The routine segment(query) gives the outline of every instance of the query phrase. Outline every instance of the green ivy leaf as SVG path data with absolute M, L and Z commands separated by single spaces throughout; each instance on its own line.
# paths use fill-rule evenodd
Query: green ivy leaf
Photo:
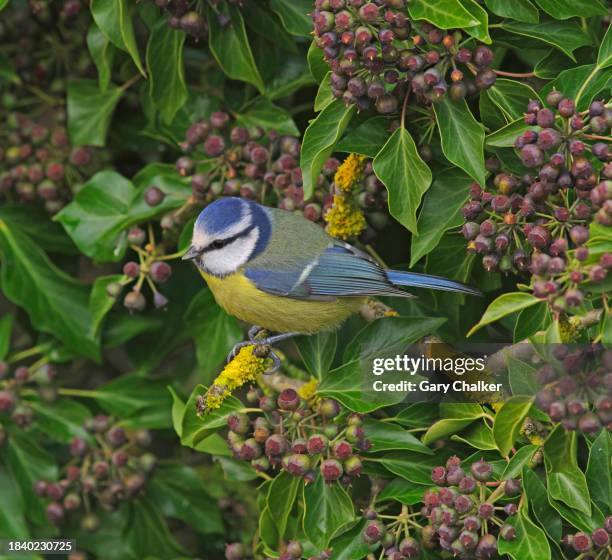
M 432 424 L 421 439 L 426 446 L 440 439 L 456 433 L 468 426 L 478 419 L 484 417 L 485 413 L 480 405 L 469 403 L 450 403 L 440 405 L 440 413 L 441 419 Z
M 487 44 L 492 43 L 488 30 L 488 14 L 475 0 L 461 0 L 461 3 L 464 9 L 470 13 L 470 14 L 478 23 L 474 25 L 464 28 L 464 31 L 479 40 Z
M 78 354 L 98 361 L 100 353 L 99 341 L 88 334 L 91 317 L 88 307 L 89 290 L 86 286 L 75 280 L 54 265 L 36 243 L 13 224 L 0 218 L 0 252 L 2 256 L 0 278 L 3 293 L 9 299 L 26 310 L 35 328 L 53 335 L 60 339 L 65 346 Z
M 387 501 L 398 501 L 403 504 L 412 505 L 418 504 L 422 501 L 425 489 L 423 486 L 416 486 L 403 479 L 397 478 L 393 478 L 383 489 L 376 498 L 376 501 L 380 503 Z
M 575 432 L 568 433 L 558 424 L 548 437 L 544 445 L 544 454 L 547 476 L 547 486 L 551 498 L 558 500 L 570 507 L 578 510 L 589 516 L 591 515 L 591 508 L 590 497 L 585 475 L 577 465 L 577 437 Z
M 540 7 L 540 8 L 557 20 L 563 20 L 575 17 L 581 17 L 583 18 L 607 14 L 607 9 L 597 0 L 534 0 Z
M 554 21 L 547 21 L 536 24 L 515 22 L 502 22 L 501 27 L 508 32 L 533 38 L 551 45 L 564 53 L 573 60 L 576 61 L 573 53 L 577 48 L 592 44 L 589 37 L 574 21 L 565 21 L 561 22 L 552 20 Z
M 94 21 L 105 36 L 118 48 L 126 52 L 130 55 L 136 66 L 142 75 L 146 76 L 144 69 L 142 65 L 135 37 L 132 20 L 134 8 L 134 4 L 123 0 L 92 0 L 90 8 Z
M 467 334 L 468 337 L 481 328 L 506 316 L 541 302 L 541 300 L 528 293 L 520 292 L 504 293 L 497 298 L 490 304 L 480 320 Z
M 432 468 L 440 464 L 441 459 L 440 456 L 425 456 L 421 454 L 404 451 L 402 452 L 392 452 L 384 455 L 379 458 L 370 457 L 367 461 L 377 462 L 384 466 L 387 470 L 396 475 L 415 484 L 424 485 L 431 485 L 431 472 Z
M 532 336 L 539 331 L 543 330 L 547 327 L 550 320 L 550 314 L 547 306 L 545 302 L 541 303 L 523 310 L 519 312 L 514 330 L 513 338 L 515 342 L 520 342 Z
M 524 467 L 528 466 L 534 454 L 540 448 L 536 445 L 526 445 L 519 448 L 515 454 L 511 457 L 504 470 L 501 477 L 504 480 L 520 477 Z
M 485 145 L 490 148 L 501 147 L 513 147 L 515 141 L 518 136 L 529 130 L 537 131 L 539 129 L 535 126 L 532 126 L 525 124 L 524 119 L 520 118 L 487 135 L 485 139 Z
M 585 110 L 593 99 L 601 92 L 609 91 L 612 86 L 612 72 L 602 72 L 603 67 L 594 64 L 590 64 L 571 68 L 560 73 L 556 79 L 546 85 L 541 92 L 545 95 L 554 88 L 558 89 L 563 92 L 566 97 L 574 98 L 578 110 Z
M 179 109 L 184 105 L 188 98 L 188 94 L 185 77 L 183 58 L 183 48 L 186 36 L 184 32 L 170 28 L 165 18 L 160 18 L 151 29 L 146 52 L 146 63 L 149 74 L 148 87 L 149 94 L 155 106 L 159 109 L 162 118 L 167 124 L 171 123 Z
M 339 536 L 330 543 L 330 547 L 332 550 L 331 560 L 361 560 L 365 558 L 370 551 L 370 547 L 365 542 L 363 538 L 363 531 L 366 521 L 365 519 L 349 531 Z
M 522 396 L 514 396 L 504 402 L 503 407 L 496 413 L 493 428 L 494 438 L 498 448 L 504 457 L 508 456 L 518 436 L 524 420 L 528 413 L 531 407 L 531 399 L 527 399 Z
M 433 105 L 439 129 L 443 153 L 449 161 L 462 169 L 481 185 L 485 185 L 484 148 L 484 127 L 474 118 L 465 101 L 453 102 L 445 96 L 442 101 Z
M 312 3 L 308 0 L 270 0 L 270 8 L 278 14 L 286 30 L 291 34 L 302 37 L 310 37 L 312 30 L 312 22 L 309 15 L 312 10 Z
M 539 19 L 539 13 L 537 8 L 532 4 L 530 0 L 513 0 L 511 3 L 506 0 L 485 0 L 485 3 L 488 9 L 495 14 L 501 17 L 508 18 L 527 23 L 538 23 Z
M 492 431 L 488 424 L 484 421 L 476 423 L 460 434 L 455 434 L 451 436 L 451 440 L 465 443 L 471 447 L 477 449 L 484 451 L 492 450 L 496 450 L 497 448 Z
M 502 78 L 498 78 L 493 86 L 483 92 L 493 103 L 499 109 L 507 123 L 512 123 L 519 119 L 523 119 L 523 115 L 530 100 L 534 100 L 541 99 L 537 92 L 530 86 L 517 81 Z
M 54 218 L 60 222 L 82 252 L 95 260 L 104 262 L 121 260 L 127 247 L 126 232 L 127 228 L 182 205 L 191 191 L 186 181 L 180 178 L 173 169 L 157 164 L 144 167 L 134 180 L 140 188 L 134 188 L 133 183 L 114 171 L 107 170 L 99 172 L 90 179 L 75 196 L 72 202 L 65 207 Z M 159 187 L 166 195 L 159 205 L 152 207 L 146 204 L 143 196 L 145 189 L 152 185 Z
M 101 31 L 93 20 L 87 34 L 87 44 L 89 52 L 95 64 L 98 71 L 99 90 L 105 92 L 110 84 L 112 72 L 112 68 L 115 54 L 115 47 Z
M 276 527 L 279 538 L 282 539 L 287 528 L 288 520 L 299 490 L 302 483 L 302 479 L 294 476 L 285 471 L 276 476 L 269 486 L 269 490 L 267 494 L 267 504 L 270 516 Z
M 9 313 L 5 313 L 0 319 L 0 361 L 5 360 L 9 352 L 11 344 L 11 338 L 13 323 L 14 316 Z
M 608 25 L 605 35 L 603 39 L 598 53 L 597 62 L 597 66 L 600 68 L 606 68 L 612 64 L 612 31 Z
M 408 7 L 411 18 L 417 20 L 425 20 L 442 29 L 461 28 L 478 25 L 479 23 L 469 11 L 464 8 L 459 0 L 439 0 L 434 3 L 426 0 L 415 0 L 410 2 Z
M 308 64 L 311 74 L 317 83 L 321 83 L 329 70 L 329 68 L 323 57 L 323 51 L 318 47 L 314 41 L 310 45 L 307 55 Z
M 335 148 L 336 151 L 350 153 L 358 153 L 373 158 L 377 155 L 383 146 L 389 140 L 389 118 L 382 116 L 377 116 L 369 119 L 361 123 L 347 132 L 338 143 Z
M 404 450 L 431 455 L 434 452 L 426 446 L 407 430 L 393 423 L 376 420 L 372 418 L 364 418 L 364 429 L 368 439 L 372 444 L 371 452 L 378 452 L 392 450 Z
M 539 387 L 535 375 L 537 370 L 531 365 L 509 355 L 505 358 L 508 370 L 508 378 L 511 389 L 513 395 L 533 396 L 538 391 Z
M 116 298 L 108 296 L 107 289 L 108 285 L 112 283 L 119 282 L 124 276 L 118 274 L 116 275 L 100 276 L 95 279 L 89 298 L 89 307 L 92 319 L 90 326 L 89 333 L 96 338 L 100 333 L 105 318 L 116 302 Z
M 237 7 L 223 5 L 216 6 L 216 10 L 230 17 L 230 23 L 222 27 L 218 22 L 217 14 L 211 5 L 207 7 L 208 20 L 210 24 L 209 35 L 209 45 L 213 55 L 227 76 L 233 79 L 245 81 L 253 85 L 263 94 L 265 87 L 258 69 L 255 63 L 246 32 L 243 19 Z
M 320 550 L 324 549 L 328 546 L 331 539 L 344 527 L 354 521 L 355 517 L 353 502 L 340 483 L 326 484 L 321 474 L 317 473 L 315 481 L 303 486 L 304 513 L 303 522 L 304 535 Z
M 562 537 L 562 521 L 556 510 L 549 504 L 548 493 L 544 484 L 533 470 L 528 468 L 523 468 L 522 475 L 522 485 L 532 510 L 536 519 L 553 541 L 560 542 Z
M 218 306 L 210 290 L 205 289 L 200 291 L 190 304 L 185 315 L 185 322 L 196 343 L 196 355 L 204 376 L 209 376 L 218 365 L 223 362 L 231 349 L 242 338 L 243 330 L 237 319 L 229 315 Z
M 291 116 L 283 109 L 275 105 L 268 99 L 264 97 L 260 97 L 245 111 L 236 115 L 236 122 L 246 127 L 253 127 L 260 126 L 266 130 L 274 130 L 280 134 L 292 135 L 299 136 L 299 132 Z
M 417 234 L 412 235 L 411 244 L 410 267 L 414 266 L 421 258 L 432 251 L 439 243 L 445 233 L 462 225 L 464 220 L 460 210 L 468 197 L 469 189 L 472 179 L 459 169 L 448 169 L 436 176 L 430 188 L 425 195 L 423 204 L 417 222 Z
M 314 111 L 319 112 L 321 111 L 336 99 L 331 89 L 331 86 L 329 78 L 332 72 L 328 72 L 325 76 L 323 80 L 319 85 L 315 99 L 314 106 Z
M 337 346 L 337 333 L 334 331 L 323 331 L 313 335 L 300 337 L 294 339 L 296 345 L 302 361 L 308 373 L 320 381 L 328 372 L 332 364 L 335 354 Z
M 89 440 L 89 436 L 83 427 L 85 420 L 91 416 L 89 409 L 75 400 L 64 398 L 51 403 L 37 400 L 29 402 L 36 413 L 37 426 L 40 430 L 55 440 L 66 444 L 70 442 L 73 438 L 78 437 Z
M 3 538 L 22 539 L 28 539 L 30 535 L 27 523 L 24 516 L 24 507 L 15 482 L 4 468 L 0 468 L 0 500 L 2 504 L 2 508 L 0 508 L 0 534 Z
M 69 82 L 67 92 L 68 131 L 72 145 L 105 146 L 107 133 L 109 128 L 113 112 L 123 93 L 122 89 L 112 84 L 108 85 L 106 89 L 102 91 L 96 81 L 80 79 Z
M 585 474 L 588 486 L 593 500 L 603 511 L 608 511 L 612 502 L 612 473 L 610 467 L 612 459 L 612 441 L 610 433 L 606 429 L 602 429 L 597 437 L 593 442 L 590 449 L 588 462 Z
M 543 530 L 536 525 L 529 519 L 526 506 L 522 506 L 517 515 L 508 518 L 506 522 L 516 529 L 516 536 L 513 540 L 507 541 L 503 539 L 498 539 L 498 551 L 501 555 L 507 554 L 515 560 L 540 560 L 550 558 L 551 554 L 549 543 Z
M 309 200 L 313 194 L 318 175 L 328 157 L 331 155 L 337 142 L 353 116 L 355 110 L 355 106 L 347 107 L 341 100 L 337 100 L 327 106 L 315 119 L 311 121 L 304 134 L 302 145 L 300 164 L 302 171 L 303 179 L 304 199 Z
M 399 127 L 392 135 L 374 159 L 372 165 L 377 178 L 385 185 L 389 194 L 388 201 L 390 214 L 412 233 L 417 233 L 417 211 L 424 194 L 431 185 L 432 177 L 431 171 L 421 158 L 412 137 L 404 127 Z

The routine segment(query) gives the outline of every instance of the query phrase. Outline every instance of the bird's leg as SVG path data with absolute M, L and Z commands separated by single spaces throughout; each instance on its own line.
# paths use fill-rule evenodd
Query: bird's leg
M 254 344 L 256 347 L 271 346 L 282 341 L 299 335 L 300 334 L 295 332 L 287 333 L 283 333 L 276 335 L 260 338 L 261 335 L 266 332 L 263 328 L 256 326 L 252 326 L 248 331 L 249 341 L 240 342 L 235 345 L 228 356 L 227 361 L 231 361 L 236 355 L 241 348 Z M 271 367 L 264 373 L 269 374 L 276 372 L 280 367 L 281 361 L 277 354 L 270 348 L 269 349 L 268 356 L 273 362 Z

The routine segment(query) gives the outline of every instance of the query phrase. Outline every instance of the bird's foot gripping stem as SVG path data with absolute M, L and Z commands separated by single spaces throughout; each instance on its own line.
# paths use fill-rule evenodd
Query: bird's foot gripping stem
M 298 335 L 300 333 L 284 333 L 267 337 L 268 333 L 264 328 L 253 326 L 248 331 L 248 336 L 249 340 L 235 344 L 227 358 L 228 363 L 237 355 L 241 348 L 246 346 L 255 345 L 255 353 L 265 353 L 272 361 L 272 366 L 264 373 L 269 374 L 274 373 L 280 369 L 281 361 L 277 354 L 272 350 L 271 346 L 282 341 Z

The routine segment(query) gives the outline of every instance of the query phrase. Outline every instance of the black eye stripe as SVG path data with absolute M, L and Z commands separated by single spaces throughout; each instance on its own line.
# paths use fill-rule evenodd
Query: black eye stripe
M 202 251 L 202 253 L 211 252 L 209 251 L 218 250 L 230 244 L 241 237 L 248 235 L 252 230 L 254 226 L 251 226 L 246 229 L 230 237 L 224 239 L 220 239 L 214 240 L 205 247 Z

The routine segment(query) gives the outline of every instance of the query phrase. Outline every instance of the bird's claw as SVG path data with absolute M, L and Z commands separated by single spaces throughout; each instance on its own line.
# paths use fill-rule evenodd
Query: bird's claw
M 240 342 L 234 345 L 227 358 L 228 363 L 235 358 L 239 351 L 244 347 L 254 345 L 256 353 L 260 349 L 267 347 L 266 356 L 272 360 L 271 367 L 264 372 L 267 375 L 274 373 L 280 369 L 281 361 L 278 355 L 272 350 L 271 346 L 276 343 L 287 339 L 297 335 L 299 333 L 284 333 L 272 336 L 261 336 L 268 333 L 262 327 L 254 326 L 248 330 L 248 336 L 249 340 Z

